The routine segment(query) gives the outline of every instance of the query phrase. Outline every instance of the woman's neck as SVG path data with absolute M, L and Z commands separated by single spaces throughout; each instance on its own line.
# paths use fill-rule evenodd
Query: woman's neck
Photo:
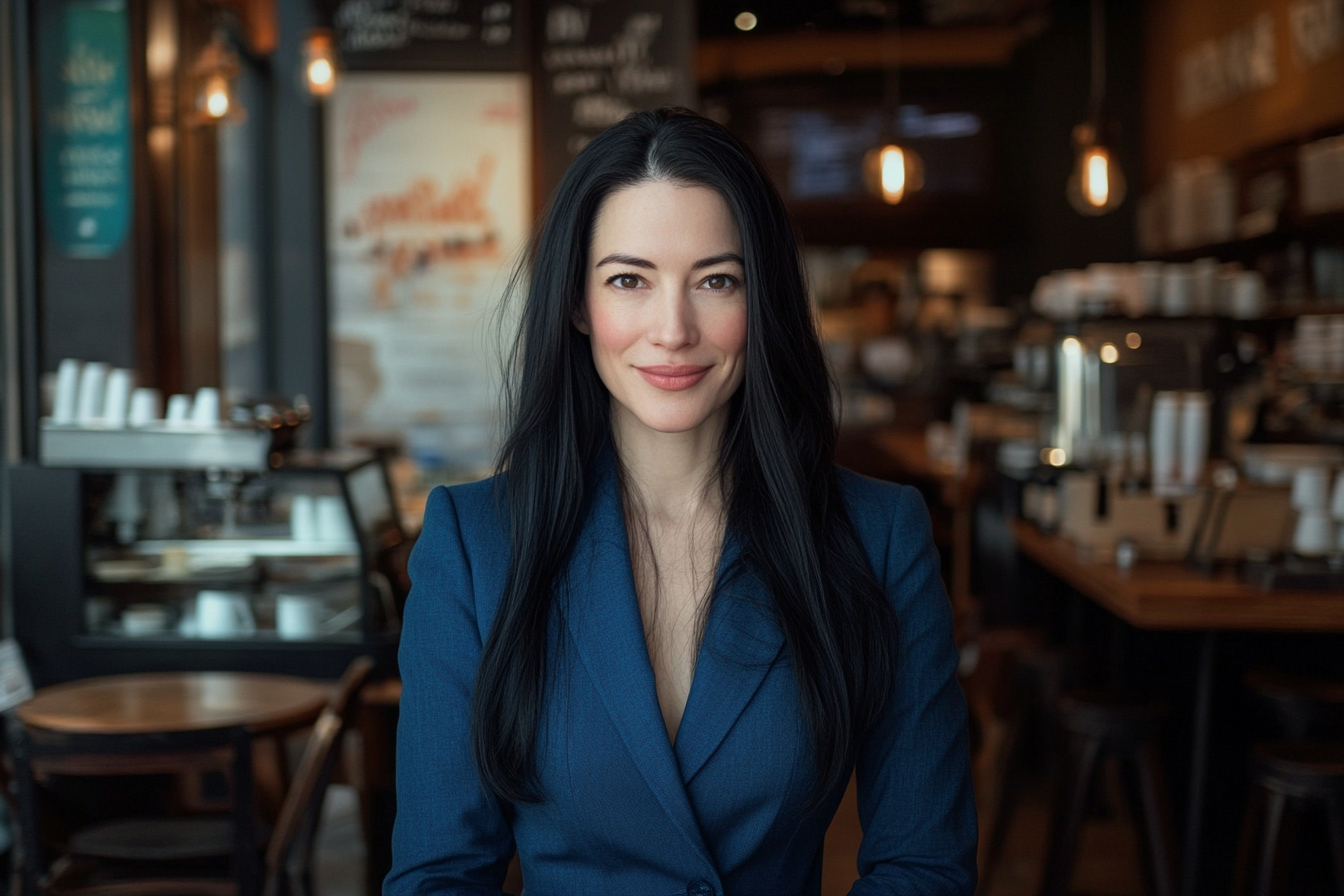
M 727 408 L 722 409 L 695 429 L 676 433 L 664 433 L 650 429 L 620 404 L 612 402 L 611 425 L 615 450 L 625 474 L 626 488 L 634 491 L 639 504 L 647 514 L 655 518 L 674 519 L 710 512 L 717 515 L 721 509 L 722 490 L 711 486 L 717 476 L 720 445 L 726 423 Z

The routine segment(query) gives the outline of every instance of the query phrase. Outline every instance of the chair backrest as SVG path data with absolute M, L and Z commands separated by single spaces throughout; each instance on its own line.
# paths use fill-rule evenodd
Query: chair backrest
M 18 816 L 18 831 L 25 892 L 40 893 L 49 866 L 43 851 L 34 771 L 73 775 L 102 775 L 175 773 L 191 767 L 217 768 L 221 758 L 228 755 L 231 765 L 235 876 L 239 894 L 257 893 L 260 887 L 260 868 L 257 862 L 252 763 L 252 735 L 245 726 L 209 730 L 148 734 L 69 734 L 27 727 L 15 714 L 8 714 L 7 722 Z
M 350 728 L 358 703 L 358 695 L 375 665 L 370 657 L 358 657 L 348 666 L 333 696 L 317 720 L 289 789 L 282 804 L 277 822 L 266 851 L 263 896 L 289 896 L 306 891 L 312 865 L 313 847 L 326 791 L 344 734 Z

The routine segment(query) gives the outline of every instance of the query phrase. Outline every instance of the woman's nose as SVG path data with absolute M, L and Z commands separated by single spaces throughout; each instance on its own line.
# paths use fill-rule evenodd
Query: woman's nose
M 652 343 L 670 349 L 680 348 L 696 342 L 696 330 L 693 305 L 688 297 L 678 291 L 669 291 L 662 294 L 653 305 L 653 318 L 650 322 L 649 338 Z

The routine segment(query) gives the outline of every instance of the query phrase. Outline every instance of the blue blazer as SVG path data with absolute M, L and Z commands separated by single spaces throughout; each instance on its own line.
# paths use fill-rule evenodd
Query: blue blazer
M 399 649 L 403 689 L 397 748 L 397 801 L 392 867 L 383 894 L 498 894 L 516 845 L 528 896 L 814 896 L 819 892 L 824 835 L 844 791 L 838 786 L 817 809 L 804 811 L 814 780 L 809 734 L 798 708 L 793 669 L 761 582 L 739 576 L 714 594 L 683 720 L 672 745 L 659 707 L 634 585 L 614 465 L 607 459 L 569 565 L 566 588 L 558 588 L 551 619 L 544 720 L 538 738 L 537 761 L 544 802 L 502 806 L 481 783 L 472 758 L 470 727 L 472 682 L 506 579 L 511 549 L 493 480 L 433 491 L 428 502 L 424 530 L 409 562 L 412 582 Z M 970 779 L 964 698 L 957 683 L 951 617 L 925 507 L 916 490 L 837 471 L 854 527 L 899 617 L 899 671 L 886 713 L 856 751 L 858 806 L 864 833 L 853 894 L 972 894 L 975 888 L 976 823 Z M 722 565 L 739 555 L 731 535 L 725 542 Z

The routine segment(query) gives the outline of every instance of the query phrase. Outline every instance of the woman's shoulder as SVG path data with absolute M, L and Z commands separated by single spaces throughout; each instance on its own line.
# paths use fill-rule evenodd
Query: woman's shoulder
M 928 513 L 921 494 L 915 487 L 876 479 L 857 473 L 846 468 L 836 466 L 836 477 L 852 520 L 860 532 L 875 528 L 884 532 L 906 526 L 919 528 L 927 525 Z
M 427 497 L 421 540 L 440 541 L 446 539 L 460 540 L 461 546 L 469 552 L 505 548 L 507 511 L 505 499 L 506 474 L 501 473 L 478 481 L 435 487 Z

